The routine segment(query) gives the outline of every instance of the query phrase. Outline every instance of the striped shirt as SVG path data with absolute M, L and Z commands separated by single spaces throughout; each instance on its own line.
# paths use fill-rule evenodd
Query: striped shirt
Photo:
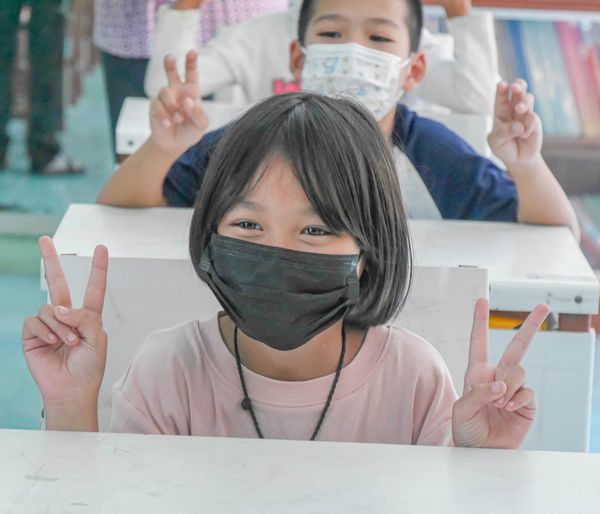
M 115 56 L 129 58 L 148 58 L 151 54 L 155 14 L 157 8 L 166 3 L 173 3 L 173 0 L 94 0 L 94 42 L 99 49 Z M 213 37 L 221 26 L 234 25 L 258 16 L 288 9 L 289 0 L 211 0 L 201 8 L 200 26 L 198 32 L 198 46 L 202 46 Z

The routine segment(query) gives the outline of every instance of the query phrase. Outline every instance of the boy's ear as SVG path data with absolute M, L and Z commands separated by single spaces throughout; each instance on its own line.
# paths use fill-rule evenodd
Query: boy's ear
M 290 45 L 290 70 L 293 75 L 295 80 L 299 81 L 301 78 L 302 69 L 304 64 L 304 55 L 302 49 L 298 40 L 294 40 Z
M 409 69 L 409 73 L 405 81 L 403 88 L 406 91 L 410 91 L 419 85 L 425 77 L 427 66 L 426 57 L 423 51 L 418 51 L 413 59 L 412 63 Z

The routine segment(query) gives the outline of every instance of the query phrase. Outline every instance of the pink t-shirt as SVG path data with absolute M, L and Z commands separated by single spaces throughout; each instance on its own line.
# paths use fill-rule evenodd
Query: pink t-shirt
M 248 412 L 241 408 L 242 392 L 235 359 L 223 343 L 217 317 L 205 322 L 195 321 L 150 335 L 126 373 L 113 388 L 111 431 L 119 432 L 256 438 L 256 432 Z M 442 358 L 427 342 L 407 330 L 379 325 L 369 330 L 358 354 L 342 371 L 334 397 L 317 439 L 329 441 L 443 445 L 452 444 L 451 414 L 456 395 L 449 372 Z M 331 387 L 333 375 L 303 382 L 286 382 L 269 379 L 244 368 L 248 392 L 265 438 L 306 440 L 310 438 Z

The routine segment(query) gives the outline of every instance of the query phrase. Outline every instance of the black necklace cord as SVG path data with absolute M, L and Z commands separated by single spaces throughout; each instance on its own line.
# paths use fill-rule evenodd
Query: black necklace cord
M 329 408 L 332 401 L 343 366 L 346 350 L 346 336 L 344 323 L 342 323 L 341 333 L 342 331 L 342 344 L 340 356 L 331 389 L 328 395 L 326 403 L 321 413 L 320 417 L 310 440 L 313 441 L 316 439 Z
M 241 403 L 242 408 L 250 413 L 257 434 L 260 439 L 264 438 L 262 433 L 250 399 L 248 395 L 247 389 L 243 373 L 241 360 L 239 352 L 238 341 L 238 328 L 236 324 L 234 331 L 234 347 L 237 366 L 244 397 Z
M 260 439 L 264 438 L 252 405 L 252 401 L 249 397 L 244 377 L 238 344 L 238 327 L 235 325 L 234 334 L 234 348 L 237 367 L 244 397 L 241 403 L 241 407 L 249 412 L 255 428 L 257 435 Z M 346 351 L 346 334 L 344 324 L 342 324 L 342 343 L 340 356 L 333 381 L 324 407 L 321 413 L 317 424 L 310 439 L 312 441 L 316 439 L 332 401 L 342 370 Z

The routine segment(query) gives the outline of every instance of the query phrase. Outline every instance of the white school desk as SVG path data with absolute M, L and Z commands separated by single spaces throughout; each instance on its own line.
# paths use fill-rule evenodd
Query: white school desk
M 150 134 L 149 108 L 150 100 L 146 98 L 127 97 L 125 100 L 119 116 L 116 128 L 116 154 L 123 156 L 130 155 L 138 149 L 146 140 Z M 212 101 L 203 101 L 203 107 L 209 119 L 208 132 L 221 127 L 244 111 L 247 107 Z
M 0 512 L 7 514 L 117 513 L 122 514 L 244 513 L 379 514 L 597 514 L 600 510 L 600 456 L 580 453 L 537 452 L 365 444 L 211 438 L 0 430 Z
M 528 376 L 528 383 L 538 394 L 539 414 L 524 445 L 528 449 L 587 451 L 589 444 L 594 338 L 588 317 L 597 311 L 599 292 L 596 278 L 567 229 L 563 228 L 522 226 L 514 224 L 413 220 L 410 225 L 415 249 L 416 266 L 478 266 L 489 270 L 489 293 L 492 309 L 503 311 L 529 311 L 538 303 L 547 302 L 555 313 L 580 316 L 584 324 L 583 331 L 542 332 L 537 336 L 524 361 Z M 109 278 L 113 284 L 107 295 L 105 307 L 105 327 L 114 346 L 126 355 L 130 344 L 156 329 L 168 327 L 192 318 L 207 319 L 220 308 L 208 289 L 196 277 L 188 258 L 187 235 L 191 211 L 187 209 L 165 209 L 129 210 L 90 205 L 71 205 L 54 238 L 72 289 L 74 304 L 80 302 L 88 276 L 91 256 L 95 245 L 101 242 L 109 247 L 111 258 Z M 490 337 L 490 359 L 498 359 L 513 333 L 507 330 L 492 330 Z M 443 326 L 438 328 L 443 337 Z
M 150 135 L 149 112 L 150 99 L 145 98 L 127 97 L 121 110 L 116 128 L 116 150 L 118 155 L 125 156 L 132 154 L 143 144 Z M 486 116 L 430 110 L 426 110 L 418 114 L 440 122 L 455 132 L 472 146 L 478 152 L 487 157 L 492 156 L 487 140 L 487 136 L 491 129 L 492 123 L 491 116 Z M 230 121 L 241 115 L 249 106 L 240 105 L 211 101 L 204 101 L 203 106 L 209 119 L 208 131 L 214 130 L 223 126 Z

